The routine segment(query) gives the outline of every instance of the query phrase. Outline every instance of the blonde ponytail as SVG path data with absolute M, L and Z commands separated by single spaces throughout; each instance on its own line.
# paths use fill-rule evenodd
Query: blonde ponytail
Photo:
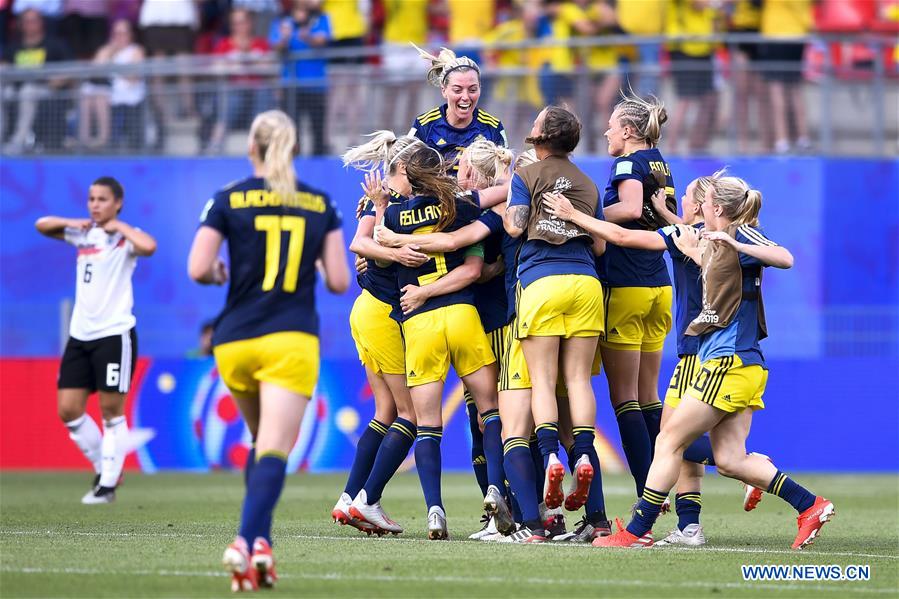
M 533 148 L 520 153 L 517 157 L 514 164 L 514 170 L 516 171 L 529 165 L 538 162 L 539 160 L 536 155 L 536 150 Z
M 618 119 L 621 126 L 629 126 L 634 129 L 638 139 L 643 140 L 651 147 L 655 147 L 660 140 L 662 127 L 668 120 L 667 112 L 662 102 L 656 96 L 651 96 L 647 99 L 641 98 L 632 92 L 626 93 L 622 91 L 622 100 L 616 105 L 615 110 Z
M 342 156 L 343 166 L 347 167 L 351 166 L 358 170 L 373 171 L 388 160 L 388 156 L 392 147 L 398 139 L 392 131 L 386 130 L 379 130 L 368 135 L 371 139 L 365 143 L 348 149 Z
M 758 219 L 762 204 L 762 195 L 760 191 L 752 189 L 745 180 L 732 176 L 724 176 L 714 180 L 712 185 L 713 191 L 713 202 L 722 208 L 722 214 L 735 225 L 749 225 L 757 228 L 759 223 Z
M 472 167 L 484 183 L 484 188 L 494 185 L 496 180 L 506 173 L 511 166 L 514 156 L 512 151 L 483 138 L 478 138 L 467 147 L 463 152 Z
M 445 47 L 441 49 L 437 56 L 431 54 L 411 42 L 410 43 L 418 52 L 420 57 L 432 63 L 426 75 L 427 80 L 430 84 L 441 88 L 446 85 L 449 74 L 455 71 L 464 72 L 470 70 L 475 71 L 480 79 L 480 69 L 476 62 L 467 57 L 457 57 L 453 51 Z
M 253 121 L 250 131 L 250 138 L 257 147 L 265 172 L 265 179 L 270 189 L 285 201 L 296 194 L 296 176 L 293 164 L 293 159 L 296 153 L 297 134 L 294 122 L 287 114 L 278 110 L 271 110 L 259 114 Z

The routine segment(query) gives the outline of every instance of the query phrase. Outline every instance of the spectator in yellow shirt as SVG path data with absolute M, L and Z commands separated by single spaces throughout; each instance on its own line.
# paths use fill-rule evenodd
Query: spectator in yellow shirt
M 381 84 L 385 89 L 381 123 L 384 128 L 392 130 L 404 130 L 417 114 L 418 101 L 420 85 L 417 74 L 420 70 L 420 60 L 417 50 L 411 46 L 410 42 L 418 46 L 425 46 L 428 40 L 429 18 L 429 0 L 383 0 L 384 16 L 382 35 L 382 62 L 383 78 Z M 401 108 L 405 99 L 405 111 Z
M 356 56 L 342 56 L 334 57 L 328 70 L 329 82 L 328 121 L 330 130 L 328 134 L 333 143 L 334 138 L 341 133 L 347 137 L 347 142 L 333 145 L 339 147 L 351 145 L 352 141 L 348 138 L 357 134 L 359 130 L 359 118 L 362 112 L 356 103 L 361 96 L 362 86 L 360 72 L 365 62 L 365 57 L 361 54 L 369 28 L 368 17 L 371 8 L 369 0 L 324 0 L 322 11 L 327 14 L 332 27 L 332 36 L 329 47 L 359 52 Z
M 605 155 L 607 142 L 604 133 L 613 108 L 617 101 L 622 85 L 619 61 L 621 47 L 609 45 L 599 45 L 582 49 L 583 61 L 589 72 L 588 79 L 590 87 L 590 95 L 595 113 L 591 119 L 584 119 L 590 150 L 595 153 Z M 620 35 L 615 4 L 614 0 L 578 0 L 577 4 L 582 8 L 594 27 L 593 35 Z
M 617 0 L 616 7 L 620 27 L 625 33 L 636 36 L 655 37 L 662 36 L 664 32 L 667 0 Z M 660 66 L 661 44 L 653 42 L 638 44 L 639 66 L 635 71 L 641 95 L 658 94 Z
M 749 153 L 751 129 L 755 129 L 762 136 L 761 145 L 766 150 L 770 150 L 774 145 L 773 127 L 750 127 L 750 123 L 761 123 L 770 113 L 767 87 L 757 69 L 761 44 L 745 42 L 735 45 L 730 55 L 734 88 L 734 117 L 732 121 L 735 126 L 737 135 L 737 149 L 742 154 Z M 728 28 L 732 33 L 758 34 L 761 21 L 761 12 L 762 0 L 730 0 L 728 8 L 730 9 Z
M 567 46 L 566 42 L 577 35 L 592 36 L 595 31 L 595 27 L 581 7 L 574 2 L 557 0 L 543 0 L 544 15 L 537 27 L 537 36 L 546 40 L 548 44 L 546 48 L 540 74 L 540 87 L 546 103 L 573 107 L 574 89 L 574 72 L 576 64 L 576 55 L 574 50 Z

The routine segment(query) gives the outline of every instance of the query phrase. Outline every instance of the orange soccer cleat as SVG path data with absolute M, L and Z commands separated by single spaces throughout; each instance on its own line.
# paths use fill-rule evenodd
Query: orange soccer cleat
M 629 532 L 623 525 L 620 519 L 616 518 L 615 523 L 619 531 L 609 536 L 596 537 L 591 544 L 595 547 L 611 547 L 634 548 L 644 548 L 651 547 L 654 543 L 651 530 L 641 537 L 639 537 Z
M 579 457 L 575 465 L 574 478 L 570 490 L 564 501 L 564 506 L 567 511 L 578 511 L 586 503 L 592 481 L 594 477 L 594 470 L 589 458 L 586 454 Z
M 563 481 L 565 472 L 565 468 L 558 459 L 555 454 L 550 454 L 545 473 L 544 492 L 544 503 L 547 509 L 555 509 L 561 506 L 565 497 L 563 490 Z
M 270 544 L 263 537 L 257 537 L 253 544 L 253 551 L 251 561 L 252 565 L 256 572 L 258 585 L 265 588 L 273 588 L 278 578 L 275 569 L 275 562 Z
M 231 589 L 234 592 L 249 591 L 254 591 L 258 590 L 257 571 L 251 565 L 251 561 L 246 541 L 243 537 L 237 536 L 234 541 L 226 548 L 222 560 L 226 570 L 232 574 Z
M 832 502 L 822 497 L 818 496 L 812 506 L 800 514 L 797 519 L 798 531 L 797 535 L 792 545 L 792 549 L 801 549 L 813 543 L 824 524 L 831 520 L 835 513 L 835 508 Z

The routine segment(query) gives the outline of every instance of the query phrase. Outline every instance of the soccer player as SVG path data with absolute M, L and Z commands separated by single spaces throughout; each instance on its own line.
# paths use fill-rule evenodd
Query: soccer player
M 421 57 L 431 62 L 427 77 L 429 83 L 440 88 L 446 103 L 420 115 L 414 120 L 409 135 L 413 135 L 440 152 L 446 164 L 453 164 L 459 152 L 480 136 L 501 146 L 508 146 L 504 128 L 499 119 L 481 110 L 477 105 L 481 93 L 480 70 L 476 62 L 466 57 L 457 57 L 453 51 L 443 48 L 436 57 L 418 48 Z
M 501 493 L 505 478 L 501 466 L 502 454 L 496 392 L 496 361 L 474 305 L 474 293 L 470 285 L 480 277 L 484 250 L 477 246 L 468 250 L 431 254 L 432 259 L 419 268 L 398 267 L 397 274 L 401 292 L 402 324 L 406 348 L 406 374 L 418 421 L 418 437 L 415 449 L 416 464 L 428 508 L 429 539 L 447 539 L 446 517 L 440 490 L 440 442 L 442 435 L 441 399 L 444 382 L 450 363 L 472 394 L 485 425 L 484 442 L 488 473 L 488 496 L 494 486 L 496 501 L 504 503 Z M 411 153 L 406 162 L 406 173 L 414 196 L 402 204 L 389 206 L 385 215 L 385 226 L 401 233 L 421 234 L 436 231 L 451 231 L 467 225 L 480 215 L 480 205 L 465 195 L 459 195 L 456 180 L 443 174 L 445 166 L 439 153 L 431 148 L 422 148 Z
M 355 302 L 350 315 L 351 331 L 375 399 L 375 415 L 358 442 L 352 467 L 345 488 L 332 511 L 335 522 L 351 525 L 367 533 L 385 531 L 399 534 L 403 529 L 387 516 L 379 504 L 384 487 L 405 458 L 416 437 L 416 419 L 405 377 L 403 340 L 399 323 L 389 315 L 400 307 L 395 262 L 414 268 L 430 260 L 428 256 L 409 247 L 397 249 L 383 247 L 374 241 L 372 234 L 376 223 L 374 202 L 367 198 L 381 191 L 378 175 L 366 174 L 366 199 L 350 250 L 367 259 L 367 270 L 356 278 L 363 291 Z M 400 203 L 412 192 L 405 174 L 404 156 L 424 145 L 420 140 L 407 136 L 397 138 L 391 131 L 377 131 L 367 143 L 348 150 L 343 157 L 344 164 L 373 171 L 383 166 L 391 203 Z M 349 509 L 358 495 L 357 510 L 370 504 L 367 518 L 354 517 Z
M 41 234 L 64 241 L 77 247 L 76 298 L 69 329 L 70 334 L 60 366 L 57 401 L 59 416 L 68 429 L 70 437 L 94 467 L 95 475 L 91 490 L 80 500 L 85 504 L 103 504 L 115 501 L 115 489 L 119 482 L 128 448 L 128 429 L 124 411 L 125 400 L 130 387 L 137 356 L 136 320 L 133 314 L 132 277 L 138 257 L 149 257 L 156 251 L 156 242 L 152 236 L 118 219 L 123 206 L 124 188 L 115 178 L 105 176 L 96 179 L 89 189 L 87 206 L 90 219 L 76 219 L 48 216 L 40 218 L 34 225 Z M 96 422 L 85 411 L 89 395 L 98 391 L 104 430 L 102 436 Z
M 780 496 L 798 511 L 798 532 L 791 548 L 800 549 L 812 543 L 823 526 L 835 513 L 833 502 L 814 495 L 780 471 L 764 456 L 746 453 L 745 444 L 755 411 L 764 408 L 763 396 L 768 374 L 759 343 L 767 334 L 761 292 L 762 266 L 767 263 L 784 269 L 792 266 L 793 258 L 790 252 L 768 240 L 758 227 L 758 217 L 762 202 L 762 194 L 737 177 L 725 176 L 715 179 L 703 199 L 702 210 L 705 226 L 701 245 L 693 228 L 684 228 L 675 240 L 683 253 L 701 264 L 703 288 L 701 313 L 689 324 L 686 334 L 699 338 L 699 366 L 678 407 L 667 421 L 656 442 L 656 450 L 643 495 L 630 523 L 611 536 L 595 540 L 594 546 L 643 547 L 652 545 L 651 530 L 664 498 L 677 479 L 685 448 L 705 432 L 709 432 L 716 464 L 720 473 Z
M 547 508 L 558 508 L 564 501 L 568 510 L 580 509 L 586 502 L 588 515 L 596 519 L 597 527 L 605 517 L 602 494 L 590 492 L 601 485 L 599 462 L 594 446 L 596 405 L 590 378 L 599 335 L 603 332 L 603 292 L 596 274 L 594 255 L 604 250 L 605 243 L 576 226 L 553 218 L 543 209 L 542 194 L 551 191 L 564 191 L 578 210 L 602 218 L 602 208 L 595 183 L 571 162 L 569 156 L 580 140 L 581 124 L 573 114 L 560 107 L 550 106 L 539 113 L 527 142 L 533 144 L 539 161 L 522 169 L 514 175 L 504 221 L 506 232 L 513 237 L 527 236 L 520 253 L 515 335 L 520 340 L 528 368 L 532 386 L 531 405 L 545 471 L 543 500 Z M 560 370 L 567 388 L 573 433 L 572 457 L 576 481 L 566 498 L 562 488 L 565 469 L 559 460 L 559 413 L 555 391 Z
M 597 262 L 597 269 L 604 286 L 605 302 L 605 335 L 600 341 L 600 350 L 623 447 L 636 486 L 637 496 L 641 496 L 653 453 L 653 442 L 659 431 L 662 408 L 658 395 L 658 381 L 664 340 L 671 327 L 672 288 L 663 252 L 609 245 Z M 654 170 L 664 175 L 667 195 L 674 196 L 674 182 L 668 165 L 657 146 L 667 115 L 663 104 L 654 98 L 649 101 L 633 96 L 626 96 L 614 109 L 606 134 L 609 154 L 615 157 L 603 198 L 605 220 L 633 230 L 649 228 L 637 220 L 644 214 L 644 186 Z
M 252 123 L 248 141 L 248 153 L 254 174 L 219 190 L 205 206 L 188 261 L 189 276 L 198 283 L 222 285 L 229 280 L 229 269 L 218 255 L 223 242 L 227 240 L 231 278 L 225 308 L 217 320 L 213 341 L 217 369 L 237 403 L 255 442 L 246 465 L 246 490 L 237 538 L 224 550 L 223 563 L 232 576 L 232 591 L 271 587 L 277 579 L 271 547 L 271 528 L 274 510 L 284 485 L 288 455 L 295 444 L 306 407 L 316 385 L 319 371 L 319 324 L 315 304 L 316 261 L 321 261 L 326 287 L 334 293 L 344 293 L 350 284 L 340 214 L 325 193 L 297 181 L 293 166 L 297 140 L 295 124 L 284 112 L 273 110 L 260 113 Z

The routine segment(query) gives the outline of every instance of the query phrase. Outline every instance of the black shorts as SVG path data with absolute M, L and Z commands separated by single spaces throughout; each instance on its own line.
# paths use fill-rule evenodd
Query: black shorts
M 141 34 L 147 53 L 151 55 L 164 55 L 169 56 L 177 54 L 191 54 L 194 50 L 194 31 L 188 26 L 149 26 L 142 29 Z
M 361 49 L 365 46 L 363 37 L 356 38 L 347 38 L 339 40 L 333 40 L 328 44 L 332 48 L 341 48 L 345 49 L 352 48 L 359 48 L 361 53 Z M 366 61 L 366 56 L 361 55 L 357 56 L 346 56 L 334 57 L 329 60 L 333 64 L 364 64 Z
M 62 358 L 57 387 L 61 389 L 72 388 L 117 393 L 125 393 L 129 391 L 137 359 L 137 331 L 133 328 L 128 332 L 91 341 L 83 341 L 70 337 L 68 341 Z
M 698 97 L 706 95 L 714 90 L 714 64 L 712 56 L 696 57 L 677 52 L 671 52 L 671 71 L 674 81 L 676 94 L 681 97 Z
M 802 80 L 803 56 L 805 47 L 804 43 L 784 42 L 782 43 L 769 43 L 760 45 L 758 59 L 762 63 L 770 63 L 762 65 L 762 77 L 769 81 L 777 81 L 787 83 L 796 83 Z

